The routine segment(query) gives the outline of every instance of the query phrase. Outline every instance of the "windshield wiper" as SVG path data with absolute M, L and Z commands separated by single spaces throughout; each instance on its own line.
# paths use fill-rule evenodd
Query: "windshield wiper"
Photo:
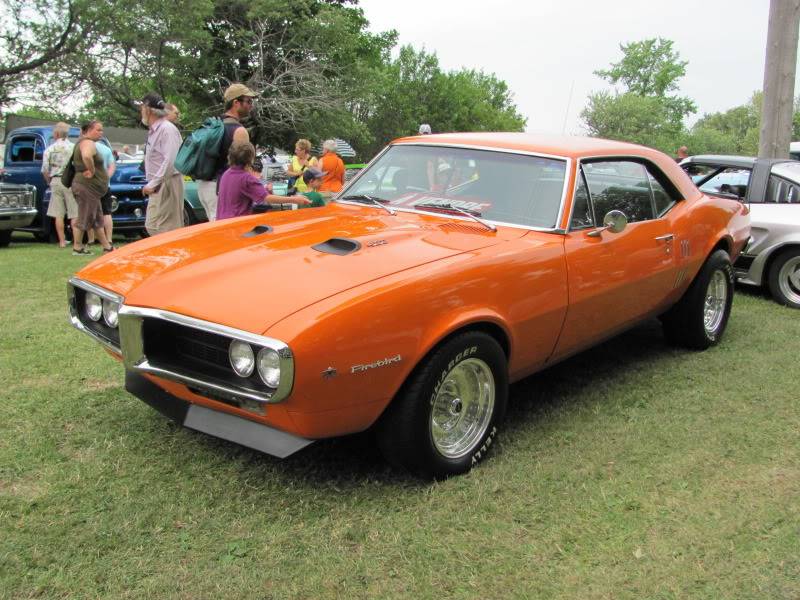
M 466 216 L 474 220 L 490 230 L 496 232 L 498 228 L 478 217 L 481 213 L 476 211 L 472 211 L 458 207 L 448 203 L 421 203 L 414 205 L 414 208 L 432 209 L 434 210 L 439 209 L 447 211 L 452 211 Z
M 367 203 L 377 206 L 387 211 L 392 215 L 396 215 L 396 211 L 384 205 L 388 200 L 364 194 L 358 194 L 354 195 L 348 195 L 341 198 L 343 200 L 350 200 Z

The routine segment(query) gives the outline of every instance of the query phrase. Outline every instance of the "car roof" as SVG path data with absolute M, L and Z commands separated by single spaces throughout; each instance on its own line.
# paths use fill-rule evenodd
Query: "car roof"
M 772 170 L 778 165 L 785 163 L 797 163 L 798 161 L 786 158 L 768 158 L 758 159 L 754 157 L 737 156 L 729 155 L 696 155 L 688 158 L 681 162 L 681 164 L 700 164 L 714 166 L 720 166 L 736 168 L 745 168 L 752 169 L 757 160 L 762 163 L 769 164 Z
M 8 133 L 9 135 L 24 134 L 37 134 L 45 136 L 49 136 L 52 134 L 53 126 L 30 126 L 26 127 L 18 128 Z M 80 136 L 80 128 L 71 125 L 69 133 L 70 136 Z
M 509 132 L 480 132 L 476 133 L 448 133 L 408 137 L 397 139 L 394 143 L 452 144 L 542 153 L 572 158 L 613 154 L 638 154 L 642 151 L 653 151 L 643 146 L 629 143 L 589 137 Z
M 771 172 L 796 182 L 800 182 L 800 161 L 782 161 L 781 163 L 773 165 Z
M 399 145 L 413 144 L 471 146 L 476 148 L 515 152 L 528 152 L 577 160 L 592 158 L 632 156 L 647 159 L 656 164 L 678 188 L 683 198 L 691 199 L 699 197 L 700 193 L 686 173 L 678 165 L 674 159 L 657 150 L 636 144 L 599 138 L 576 136 L 507 132 L 480 132 L 476 133 L 447 133 L 406 137 L 395 140 L 392 144 Z

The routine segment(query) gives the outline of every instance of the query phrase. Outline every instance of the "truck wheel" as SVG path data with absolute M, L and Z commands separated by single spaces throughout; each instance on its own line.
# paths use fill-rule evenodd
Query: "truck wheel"
M 466 472 L 485 457 L 494 441 L 507 404 L 508 380 L 506 356 L 497 341 L 485 333 L 472 331 L 457 335 L 438 348 L 415 370 L 381 418 L 378 427 L 378 444 L 389 462 L 425 477 L 442 478 Z
M 771 294 L 776 302 L 795 308 L 800 308 L 800 249 L 790 248 L 779 253 L 775 258 L 769 270 L 768 283 Z
M 12 230 L 0 230 L 0 247 L 7 247 L 10 243 L 12 234 Z
M 185 202 L 183 209 L 183 227 L 194 225 L 199 221 L 195 217 L 194 212 L 192 208 L 189 204 Z
M 717 250 L 709 257 L 680 301 L 661 317 L 665 336 L 670 343 L 694 349 L 703 350 L 718 343 L 722 337 L 730 314 L 734 289 L 734 278 L 729 256 L 724 250 Z

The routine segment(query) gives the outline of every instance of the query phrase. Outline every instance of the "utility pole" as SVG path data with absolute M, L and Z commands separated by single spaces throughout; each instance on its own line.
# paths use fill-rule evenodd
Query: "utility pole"
M 792 131 L 794 88 L 798 42 L 798 28 L 800 24 L 800 0 L 770 0 L 770 4 L 763 93 L 763 99 L 759 146 L 759 158 L 788 158 Z

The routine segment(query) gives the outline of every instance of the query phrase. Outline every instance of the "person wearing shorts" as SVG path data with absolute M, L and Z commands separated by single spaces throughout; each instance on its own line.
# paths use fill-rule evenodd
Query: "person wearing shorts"
M 70 221 L 70 225 L 74 228 L 76 219 L 78 215 L 78 208 L 72 192 L 61 183 L 61 175 L 74 149 L 74 144 L 68 140 L 70 126 L 66 123 L 60 122 L 53 127 L 53 142 L 44 152 L 42 163 L 42 175 L 50 187 L 51 195 L 46 215 L 54 218 L 59 247 L 67 247 L 65 236 L 65 215 Z

